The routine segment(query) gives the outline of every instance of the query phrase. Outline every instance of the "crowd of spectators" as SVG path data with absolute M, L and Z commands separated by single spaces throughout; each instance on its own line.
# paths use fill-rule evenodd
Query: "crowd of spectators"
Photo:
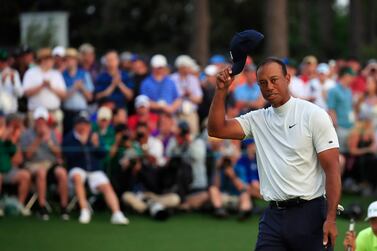
M 216 86 L 216 73 L 229 63 L 223 55 L 212 56 L 208 65 L 201 67 L 189 55 L 179 55 L 171 65 L 164 55 L 157 54 L 149 58 L 128 52 L 109 51 L 100 58 L 91 44 L 83 44 L 78 49 L 60 47 L 44 48 L 34 51 L 28 48 L 20 48 L 12 54 L 5 50 L 0 50 L 0 197 L 14 189 L 17 195 L 19 212 L 26 217 L 35 212 L 45 221 L 53 211 L 59 212 L 63 220 L 68 220 L 72 209 L 76 206 L 79 210 L 79 223 L 89 223 L 93 212 L 93 201 L 99 193 L 112 213 L 111 220 L 112 224 L 128 224 L 128 220 L 122 211 L 130 210 L 162 220 L 167 218 L 177 211 L 201 210 L 211 212 L 217 217 L 224 218 L 230 213 L 236 212 L 240 220 L 247 219 L 255 209 L 254 201 L 260 197 L 255 144 L 251 138 L 241 142 L 208 137 L 206 130 L 206 121 Z M 298 64 L 292 59 L 284 59 L 292 76 L 290 86 L 292 96 L 312 102 L 328 111 L 339 136 L 344 189 L 369 195 L 376 193 L 377 175 L 375 167 L 377 150 L 376 138 L 377 122 L 377 61 L 371 60 L 363 64 L 355 58 L 333 60 L 319 63 L 316 57 L 309 55 Z M 234 117 L 269 105 L 263 98 L 256 80 L 256 67 L 252 59 L 248 57 L 244 72 L 235 78 L 227 103 L 227 117 Z M 54 197 L 61 210 L 55 210 L 48 204 Z M 34 193 L 37 203 L 32 204 L 30 198 Z M 4 208 L 0 202 L 0 216 L 4 215 Z

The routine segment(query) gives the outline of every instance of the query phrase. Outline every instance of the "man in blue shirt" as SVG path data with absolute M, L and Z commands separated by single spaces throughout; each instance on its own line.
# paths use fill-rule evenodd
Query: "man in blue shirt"
M 73 126 L 73 119 L 78 115 L 80 111 L 88 109 L 88 103 L 92 100 L 93 96 L 94 87 L 90 76 L 88 72 L 78 67 L 78 53 L 76 49 L 72 48 L 68 48 L 66 51 L 66 63 L 67 69 L 63 72 L 63 76 L 67 89 L 67 97 L 63 104 L 64 118 L 63 124 L 64 134 L 65 134 L 71 130 Z
M 244 71 L 246 79 L 245 83 L 237 87 L 234 92 L 234 97 L 236 101 L 236 105 L 242 114 L 249 112 L 251 110 L 256 110 L 264 107 L 265 101 L 261 93 L 256 81 L 256 67 L 253 63 L 245 67 Z
M 159 112 L 175 113 L 179 108 L 181 104 L 181 100 L 180 95 L 175 84 L 168 75 L 167 64 L 167 59 L 162 55 L 158 54 L 153 56 L 151 60 L 151 69 L 152 67 L 151 75 L 144 80 L 141 85 L 140 94 L 148 96 L 150 99 L 150 107 L 152 111 Z
M 119 69 L 119 57 L 117 51 L 109 51 L 105 56 L 105 61 L 106 71 L 101 73 L 97 78 L 95 85 L 95 90 L 96 96 L 94 97 L 98 100 L 103 98 L 107 98 L 115 102 L 117 108 L 122 108 L 126 106 L 128 102 L 132 99 L 133 95 L 133 83 L 130 78 L 127 72 L 125 72 Z
M 350 131 L 354 125 L 355 117 L 353 109 L 352 96 L 351 90 L 349 87 L 355 77 L 355 74 L 351 68 L 347 67 L 340 68 L 338 82 L 335 87 L 331 89 L 328 93 L 328 98 L 327 102 L 329 115 L 331 116 L 333 122 L 337 132 L 339 140 L 340 149 L 339 149 L 341 153 L 348 153 L 347 140 Z

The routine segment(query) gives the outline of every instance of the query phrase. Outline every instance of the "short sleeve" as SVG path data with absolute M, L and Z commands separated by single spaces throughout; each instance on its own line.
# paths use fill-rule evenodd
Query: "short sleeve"
M 339 148 L 338 138 L 334 127 L 331 119 L 327 112 L 323 110 L 318 108 L 311 115 L 309 122 L 309 126 L 312 133 L 313 143 L 317 153 L 330 149 L 335 148 Z
M 367 251 L 372 249 L 368 249 L 367 245 L 370 244 L 367 237 L 368 237 L 367 232 L 368 234 L 369 229 L 364 229 L 366 230 L 361 231 L 358 235 L 356 239 L 356 251 Z
M 252 127 L 253 122 L 253 118 L 252 117 L 255 112 L 256 111 L 253 111 L 246 114 L 240 116 L 235 119 L 238 121 L 242 128 L 245 135 L 245 138 L 253 138 Z

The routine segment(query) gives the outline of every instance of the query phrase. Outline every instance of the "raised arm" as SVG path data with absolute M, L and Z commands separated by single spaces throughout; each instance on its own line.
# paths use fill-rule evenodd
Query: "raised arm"
M 230 67 L 229 67 L 219 72 L 218 76 L 217 74 L 216 89 L 215 93 L 210 109 L 208 119 L 208 134 L 212 137 L 232 139 L 242 139 L 246 136 L 239 122 L 235 119 L 226 119 L 225 102 L 229 87 L 234 79 L 234 78 L 230 76 L 231 71 Z

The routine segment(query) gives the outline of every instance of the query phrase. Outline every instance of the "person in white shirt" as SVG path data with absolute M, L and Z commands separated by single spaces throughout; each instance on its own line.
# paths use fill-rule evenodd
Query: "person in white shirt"
M 336 83 L 335 82 L 335 81 L 329 78 L 330 71 L 330 67 L 325 63 L 320 63 L 317 67 L 317 78 L 316 78 L 309 80 L 309 82 L 310 90 L 313 102 L 314 103 L 324 109 L 327 110 L 327 94 L 328 90 L 334 87 Z
M 52 58 L 52 54 L 50 48 L 42 48 L 37 53 L 38 66 L 29 69 L 25 74 L 23 81 L 23 88 L 25 96 L 28 97 L 28 109 L 30 115 L 38 107 L 43 107 L 47 109 L 58 124 L 61 129 L 62 118 L 63 118 L 62 112 L 60 109 L 62 100 L 64 100 L 66 96 L 66 86 L 61 73 L 53 69 L 54 62 Z
M 11 68 L 8 63 L 8 53 L 4 50 L 0 50 L 0 110 L 5 114 L 9 114 L 17 112 L 18 108 L 18 101 L 17 99 L 21 97 L 23 93 L 20 77 L 18 71 Z
M 285 64 L 277 58 L 267 58 L 257 67 L 257 78 L 263 97 L 271 103 L 271 107 L 250 112 L 235 119 L 225 119 L 225 98 L 232 80 L 230 67 L 223 70 L 218 74 L 216 92 L 209 112 L 208 133 L 211 137 L 238 139 L 254 138 L 257 150 L 256 154 L 260 179 L 260 188 L 263 198 L 270 203 L 259 223 L 259 234 L 255 250 L 321 250 L 326 246 L 334 246 L 337 234 L 336 219 L 337 206 L 340 198 L 341 181 L 340 177 L 338 141 L 334 127 L 326 111 L 311 103 L 303 100 L 291 97 L 289 89 L 290 76 L 287 72 Z

